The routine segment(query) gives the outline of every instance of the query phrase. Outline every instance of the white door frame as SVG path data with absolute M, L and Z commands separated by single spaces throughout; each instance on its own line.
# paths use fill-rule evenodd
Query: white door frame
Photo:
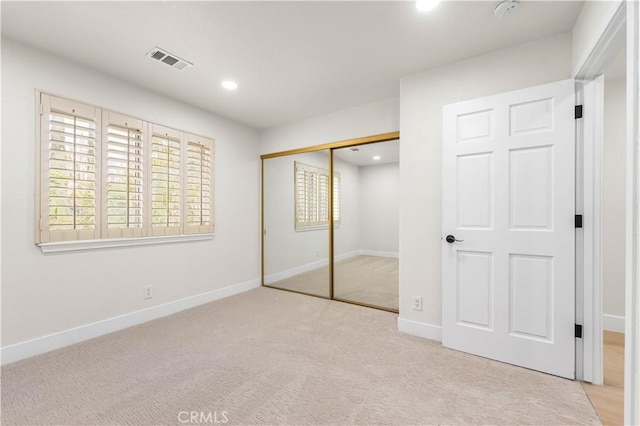
M 640 52 L 639 27 L 639 4 L 634 1 L 621 2 L 613 9 L 591 50 L 579 66 L 573 78 L 590 83 L 589 88 L 578 94 L 585 102 L 583 126 L 579 133 L 583 132 L 583 177 L 582 208 L 585 215 L 583 233 L 584 245 L 582 267 L 578 274 L 583 276 L 582 286 L 578 282 L 578 292 L 582 297 L 575 302 L 580 303 L 584 332 L 582 355 L 577 365 L 582 364 L 582 371 L 577 371 L 579 378 L 598 384 L 602 384 L 602 224 L 601 220 L 602 202 L 602 151 L 603 139 L 602 118 L 588 113 L 590 103 L 593 111 L 601 111 L 603 100 L 601 89 L 595 79 L 604 72 L 624 42 L 626 26 L 627 60 L 627 127 L 626 230 L 626 254 L 625 359 L 625 375 L 624 408 L 625 424 L 640 424 L 640 300 L 638 264 L 640 260 L 639 236 L 640 224 L 638 204 L 640 200 L 640 188 L 638 168 L 638 155 L 639 75 L 638 56 Z
M 603 75 L 592 80 L 576 81 L 576 104 L 583 105 L 583 119 L 576 121 L 577 148 L 576 175 L 576 214 L 583 215 L 583 229 L 576 229 L 576 323 L 583 326 L 583 339 L 576 339 L 576 379 L 599 385 L 603 384 L 603 360 L 602 321 L 603 255 L 602 251 L 603 237 L 602 213 L 603 159 L 603 110 L 604 92 Z
M 578 379 L 600 385 L 603 384 L 603 345 L 602 332 L 603 296 L 602 255 L 603 233 L 602 212 L 603 160 L 602 156 L 604 140 L 603 118 L 602 113 L 604 106 L 603 85 L 601 76 L 625 43 L 626 6 L 623 1 L 612 12 L 607 24 L 574 76 L 576 80 L 577 103 L 585 105 L 583 109 L 583 119 L 577 121 L 578 149 L 577 181 L 576 214 L 583 214 L 583 229 L 577 230 L 576 267 L 580 270 L 576 270 L 576 323 L 583 325 L 583 340 L 577 340 L 576 354 L 578 354 L 576 375 Z
M 640 88 L 640 67 L 639 63 L 640 49 L 640 5 L 635 1 L 628 1 L 627 6 L 627 160 L 626 234 L 627 238 L 626 256 L 625 311 L 625 378 L 624 401 L 624 418 L 625 424 L 640 424 L 640 281 L 638 273 L 638 265 L 640 261 L 639 243 L 640 239 L 639 232 L 640 212 L 638 206 L 640 202 L 640 192 L 638 162 L 639 148 Z

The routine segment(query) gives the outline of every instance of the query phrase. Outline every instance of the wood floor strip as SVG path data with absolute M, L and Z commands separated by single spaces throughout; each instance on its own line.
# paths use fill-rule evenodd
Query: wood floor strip
M 615 426 L 623 424 L 624 362 L 624 334 L 614 332 L 604 331 L 604 386 L 598 386 L 587 383 L 582 384 L 600 419 L 605 426 Z

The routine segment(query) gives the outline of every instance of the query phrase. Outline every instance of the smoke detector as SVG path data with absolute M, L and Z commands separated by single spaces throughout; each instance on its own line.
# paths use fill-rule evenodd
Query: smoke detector
M 519 4 L 519 0 L 504 0 L 497 5 L 494 10 L 495 16 L 499 19 L 504 19 L 509 15 L 517 8 Z
M 170 66 L 179 70 L 183 70 L 188 68 L 192 66 L 193 64 L 170 53 L 158 47 L 155 47 L 147 53 L 146 56 L 166 64 Z

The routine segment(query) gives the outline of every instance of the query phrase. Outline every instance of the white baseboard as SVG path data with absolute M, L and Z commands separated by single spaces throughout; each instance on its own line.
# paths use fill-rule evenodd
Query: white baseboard
M 378 251 L 372 250 L 362 250 L 362 249 L 358 251 L 360 256 L 361 255 L 372 256 L 380 257 L 399 258 L 399 253 L 397 252 Z
M 340 261 L 351 258 L 356 257 L 359 255 L 360 255 L 360 250 L 353 250 L 355 251 L 348 252 L 335 256 L 335 260 L 338 261 Z
M 316 261 L 299 266 L 279 272 L 264 276 L 264 284 L 269 284 L 283 280 L 297 275 L 317 269 L 328 265 L 328 259 L 323 259 Z
M 260 280 L 256 279 L 170 302 L 104 320 L 84 325 L 71 329 L 0 348 L 0 354 L 1 364 L 3 365 L 31 357 L 97 337 L 173 314 L 198 306 L 260 287 Z
M 397 319 L 398 331 L 404 333 L 440 342 L 442 341 L 442 327 L 416 321 L 400 318 Z
M 328 259 L 327 258 L 312 262 L 276 273 L 266 275 L 264 282 L 268 285 L 300 274 L 314 270 L 328 265 Z M 358 256 L 371 256 L 397 258 L 399 257 L 398 252 L 392 252 L 368 250 L 359 249 L 336 256 L 334 260 L 339 261 Z
M 275 282 L 317 269 L 328 265 L 328 258 L 327 258 L 309 263 L 269 275 L 266 275 L 264 281 L 267 285 Z M 340 261 L 349 258 L 358 256 L 361 251 L 358 250 L 345 253 L 336 256 L 336 261 Z
M 603 329 L 607 331 L 612 331 L 621 333 L 625 333 L 625 317 L 605 314 L 603 316 Z

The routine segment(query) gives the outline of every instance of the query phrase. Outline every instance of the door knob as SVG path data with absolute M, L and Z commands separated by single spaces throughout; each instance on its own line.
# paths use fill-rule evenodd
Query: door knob
M 456 236 L 451 235 L 447 235 L 445 239 L 448 243 L 461 242 L 465 241 L 463 240 L 459 240 L 454 237 Z

